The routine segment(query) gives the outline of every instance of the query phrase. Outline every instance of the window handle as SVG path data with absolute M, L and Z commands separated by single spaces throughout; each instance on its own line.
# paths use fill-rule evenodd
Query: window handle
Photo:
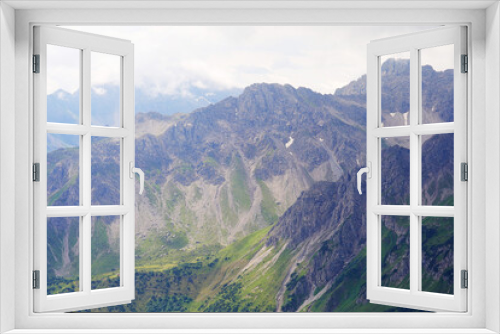
M 144 190 L 144 172 L 139 168 L 134 167 L 134 163 L 132 160 L 129 164 L 129 177 L 132 179 L 134 179 L 134 175 L 136 172 L 139 176 L 140 183 L 140 187 L 139 194 L 142 194 Z
M 360 195 L 362 194 L 361 186 L 362 174 L 366 173 L 367 174 L 367 178 L 371 178 L 371 162 L 367 162 L 367 167 L 361 168 L 357 173 L 357 188 Z

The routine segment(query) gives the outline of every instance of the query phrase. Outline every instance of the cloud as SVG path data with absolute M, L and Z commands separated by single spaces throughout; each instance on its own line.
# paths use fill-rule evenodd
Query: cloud
M 49 94 L 61 89 L 72 94 L 79 89 L 80 81 L 80 71 L 79 67 L 80 57 L 80 51 L 75 49 L 52 45 L 47 45 L 47 90 Z
M 447 45 L 421 50 L 421 65 L 428 65 L 433 66 L 434 70 L 441 71 L 448 69 L 453 68 L 454 64 L 454 45 Z
M 69 27 L 70 28 L 130 40 L 135 44 L 135 76 L 136 86 L 144 89 L 151 94 L 184 95 L 189 94 L 192 87 L 204 88 L 209 87 L 214 90 L 241 88 L 257 82 L 287 83 L 296 87 L 303 86 L 324 93 L 332 93 L 338 88 L 366 73 L 366 46 L 372 40 L 429 29 L 429 27 L 374 26 L 370 27 L 340 26 L 151 26 L 121 27 L 117 26 L 95 27 Z M 112 74 L 104 70 L 96 80 L 101 84 L 112 79 Z

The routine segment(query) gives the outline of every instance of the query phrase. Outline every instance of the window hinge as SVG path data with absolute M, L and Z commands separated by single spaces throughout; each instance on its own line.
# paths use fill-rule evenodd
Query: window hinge
M 32 288 L 35 289 L 40 289 L 40 271 L 38 270 L 34 270 L 32 276 L 33 283 L 32 284 Z
M 461 181 L 468 181 L 468 164 L 466 163 L 461 163 Z
M 40 55 L 36 54 L 34 54 L 33 57 L 33 73 L 40 73 Z
M 33 181 L 38 182 L 40 181 L 40 163 L 34 163 L 32 173 L 33 173 L 32 178 Z
M 463 54 L 462 56 L 461 54 L 461 73 L 468 73 L 468 55 Z
M 461 288 L 463 289 L 467 289 L 468 287 L 468 271 L 466 270 L 462 270 L 461 273 Z

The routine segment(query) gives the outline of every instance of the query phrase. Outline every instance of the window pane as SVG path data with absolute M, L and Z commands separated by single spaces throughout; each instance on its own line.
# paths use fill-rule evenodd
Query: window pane
M 120 183 L 121 139 L 116 138 L 92 137 L 91 144 L 91 164 L 92 192 L 91 205 L 118 205 L 121 203 L 120 196 L 121 181 Z
M 454 219 L 446 217 L 422 217 L 422 291 L 449 294 L 453 294 L 454 272 Z
M 120 216 L 103 216 L 99 217 L 92 217 L 91 221 L 92 225 L 91 258 L 92 263 L 91 267 L 92 275 L 92 289 L 100 289 L 120 286 L 120 245 L 121 225 Z
M 437 135 L 430 135 L 422 136 L 422 205 L 454 206 L 454 134 L 439 134 Z
M 409 137 L 396 137 L 392 138 L 381 138 L 381 205 L 409 205 L 410 197 L 410 178 L 409 143 Z
M 47 45 L 47 122 L 78 124 L 80 123 L 80 58 L 81 50 L 53 45 Z
M 432 123 L 449 122 L 453 122 L 454 106 L 454 45 L 436 47 L 420 50 L 421 70 L 421 95 L 422 109 L 421 120 L 423 124 Z
M 392 126 L 400 126 L 409 125 L 409 115 L 410 109 L 409 105 L 410 97 L 410 52 L 404 52 L 402 53 L 388 55 L 380 57 L 381 67 L 381 126 L 389 127 Z
M 78 217 L 61 218 L 47 218 L 47 294 L 50 295 L 79 291 L 79 234 L 80 218 Z
M 80 153 L 79 146 L 80 138 L 76 135 L 52 134 L 47 134 L 47 206 L 76 206 L 80 205 L 80 196 L 79 192 L 80 188 L 79 182 L 80 160 Z
M 409 234 L 410 218 L 407 216 L 382 216 L 381 220 L 382 232 L 381 230 L 382 242 L 382 252 L 381 256 L 382 270 L 382 286 L 404 289 L 410 289 L 409 266 L 410 266 L 409 255 L 410 244 Z
M 120 127 L 121 123 L 120 112 L 120 95 L 121 65 L 121 57 L 114 55 L 105 54 L 96 52 L 91 52 L 91 124 L 99 126 Z

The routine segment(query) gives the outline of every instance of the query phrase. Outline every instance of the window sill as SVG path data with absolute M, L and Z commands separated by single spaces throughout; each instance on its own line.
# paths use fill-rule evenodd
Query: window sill
M 34 329 L 24 329 L 20 330 L 10 330 L 4 334 L 95 334 L 180 334 L 258 334 L 373 334 L 407 334 L 463 334 L 479 334 L 496 333 L 486 329 L 204 329 L 155 329 L 143 330 L 135 329 L 125 330 L 121 329 L 103 330 L 93 329 L 95 330 L 67 329 L 57 329 L 53 330 L 47 329 L 40 330 Z

